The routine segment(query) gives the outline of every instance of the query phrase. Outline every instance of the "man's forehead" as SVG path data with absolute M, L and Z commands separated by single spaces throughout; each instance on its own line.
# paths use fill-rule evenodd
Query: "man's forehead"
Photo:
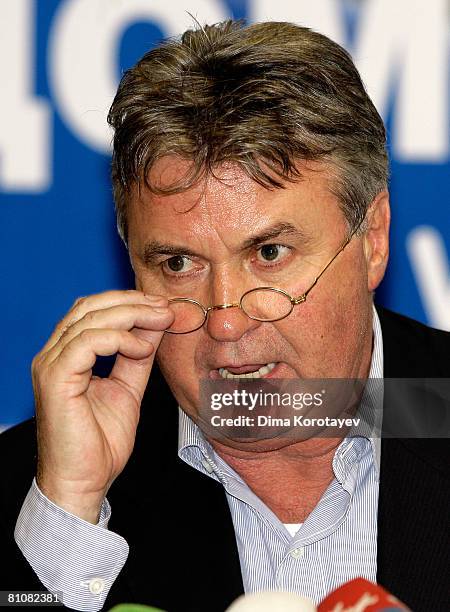
M 334 180 L 334 175 L 329 164 L 318 161 L 301 161 L 297 163 L 298 176 L 293 180 L 282 179 L 261 160 L 260 165 L 267 174 L 272 176 L 282 186 L 270 188 L 262 185 L 248 174 L 242 164 L 231 160 L 221 163 L 198 177 L 192 186 L 177 193 L 165 195 L 159 195 L 154 193 L 143 180 L 132 187 L 132 199 L 147 202 L 156 202 L 163 198 L 169 205 L 172 200 L 180 200 L 180 194 L 185 201 L 197 202 L 209 195 L 215 196 L 218 192 L 222 195 L 228 192 L 247 197 L 260 195 L 265 199 L 269 199 L 272 194 L 276 200 L 280 192 L 293 190 L 322 192 L 326 191 L 328 196 L 332 194 L 330 182 Z M 173 155 L 168 155 L 160 158 L 152 166 L 147 177 L 148 184 L 157 190 L 169 190 L 178 184 L 183 183 L 186 178 L 190 178 L 193 167 L 193 161 Z
M 301 179 L 297 182 L 286 182 L 283 188 L 268 189 L 253 180 L 239 164 L 229 162 L 214 169 L 214 174 L 209 174 L 188 189 L 178 193 L 166 195 L 155 194 L 144 184 L 134 188 L 130 204 L 130 232 L 145 228 L 153 234 L 169 230 L 173 234 L 192 232 L 205 235 L 215 228 L 219 232 L 231 232 L 241 239 L 247 234 L 251 234 L 283 221 L 288 221 L 307 231 L 309 225 L 315 225 L 329 210 L 334 217 L 339 209 L 336 198 L 330 191 L 328 170 L 319 164 L 304 166 Z M 160 159 L 151 170 L 149 177 L 151 184 L 163 189 L 183 179 L 190 170 L 190 162 L 173 156 Z
M 162 195 L 156 194 L 148 187 L 144 181 L 134 185 L 132 189 L 132 201 L 144 204 L 157 204 L 162 203 L 179 207 L 183 201 L 186 209 L 216 196 L 228 198 L 234 195 L 244 197 L 248 203 L 254 198 L 268 190 L 258 183 L 247 174 L 241 165 L 231 161 L 223 163 L 201 176 L 189 187 L 177 193 Z M 175 156 L 167 156 L 158 160 L 152 167 L 148 175 L 148 183 L 158 190 L 168 190 L 188 177 L 192 169 L 192 162 Z
M 244 169 L 243 166 L 235 161 L 229 160 L 216 165 L 211 171 L 206 171 L 199 181 L 192 187 L 192 191 L 200 193 L 206 189 L 213 187 L 217 181 L 233 189 L 244 192 L 250 191 L 253 183 L 255 182 Z M 149 182 L 159 188 L 165 189 L 187 176 L 192 172 L 194 161 L 176 156 L 164 156 L 157 160 L 151 169 L 148 175 Z

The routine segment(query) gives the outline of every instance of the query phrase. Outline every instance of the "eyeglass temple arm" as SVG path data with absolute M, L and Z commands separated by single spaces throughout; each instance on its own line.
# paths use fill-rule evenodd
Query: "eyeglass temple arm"
M 326 265 L 319 274 L 315 277 L 314 281 L 308 289 L 301 295 L 293 300 L 296 305 L 305 301 L 310 291 L 314 288 L 318 281 L 325 272 L 342 251 L 344 250 L 361 226 L 363 222 L 365 217 L 363 217 L 356 227 L 351 233 L 334 256 L 330 259 Z

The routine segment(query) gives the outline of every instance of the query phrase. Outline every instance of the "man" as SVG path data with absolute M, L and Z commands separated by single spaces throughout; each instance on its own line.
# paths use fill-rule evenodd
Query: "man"
M 446 610 L 445 581 L 445 462 L 439 441 L 377 440 L 368 436 L 253 439 L 218 439 L 199 429 L 200 381 L 219 381 L 248 374 L 268 380 L 448 376 L 448 335 L 373 307 L 373 294 L 383 277 L 388 257 L 389 208 L 384 127 L 347 52 L 324 36 L 288 23 L 264 23 L 245 27 L 229 22 L 184 33 L 180 41 L 171 41 L 148 53 L 123 78 L 108 118 L 114 130 L 113 180 L 119 230 L 128 247 L 136 281 L 136 291 L 113 291 L 77 300 L 32 364 L 37 420 L 37 468 L 35 482 L 33 422 L 2 435 L 2 456 L 15 470 L 4 477 L 1 511 L 8 568 L 4 588 L 61 590 L 67 607 L 92 611 L 124 601 L 147 603 L 169 610 L 223 610 L 243 591 L 288 589 L 319 600 L 335 587 L 357 575 L 379 581 L 416 610 Z M 102 378 L 91 373 L 98 356 L 117 355 L 110 375 Z M 179 419 L 178 459 L 176 440 Z

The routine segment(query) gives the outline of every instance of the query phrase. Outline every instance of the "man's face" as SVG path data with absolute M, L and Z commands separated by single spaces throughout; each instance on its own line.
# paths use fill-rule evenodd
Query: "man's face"
M 207 306 L 237 302 L 245 291 L 258 286 L 272 286 L 283 289 L 293 296 L 302 294 L 348 237 L 349 229 L 335 196 L 331 192 L 325 168 L 316 165 L 303 168 L 303 179 L 297 183 L 287 183 L 285 189 L 267 190 L 253 181 L 236 165 L 219 168 L 214 176 L 186 192 L 169 196 L 155 196 L 145 189 L 134 192 L 129 209 L 129 248 L 138 288 L 149 294 L 192 298 Z M 220 378 L 219 368 L 234 373 L 258 369 L 267 364 L 277 364 L 265 377 L 272 378 L 353 378 L 367 376 L 369 368 L 372 344 L 372 292 L 382 278 L 385 262 L 379 263 L 380 236 L 369 233 L 364 237 L 354 237 L 310 292 L 305 303 L 295 306 L 288 318 L 270 323 L 251 320 L 238 307 L 212 311 L 203 327 L 192 333 L 181 335 L 165 334 L 157 353 L 159 365 L 178 402 L 189 415 L 195 418 L 199 412 L 199 380 Z M 185 175 L 186 165 L 173 158 L 164 158 L 152 170 L 152 179 L 164 184 Z

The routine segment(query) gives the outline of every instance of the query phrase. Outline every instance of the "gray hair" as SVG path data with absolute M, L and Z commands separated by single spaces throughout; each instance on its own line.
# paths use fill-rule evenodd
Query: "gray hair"
M 286 181 L 293 182 L 302 179 L 298 161 L 320 161 L 326 164 L 332 178 L 330 183 L 351 229 L 358 227 L 375 195 L 386 188 L 388 176 L 385 129 L 381 118 L 366 92 L 358 72 L 349 54 L 342 47 L 323 35 L 301 26 L 279 22 L 266 22 L 245 26 L 241 21 L 230 21 L 186 31 L 179 40 L 169 40 L 144 55 L 138 63 L 124 74 L 108 116 L 108 121 L 114 130 L 112 178 L 119 233 L 127 243 L 127 202 L 132 187 L 143 183 L 154 193 L 159 195 L 182 192 L 210 174 L 223 162 L 238 163 L 252 179 L 266 188 L 281 188 Z M 181 180 L 164 187 L 150 183 L 149 172 L 155 162 L 165 155 L 174 155 L 189 161 L 189 168 Z

